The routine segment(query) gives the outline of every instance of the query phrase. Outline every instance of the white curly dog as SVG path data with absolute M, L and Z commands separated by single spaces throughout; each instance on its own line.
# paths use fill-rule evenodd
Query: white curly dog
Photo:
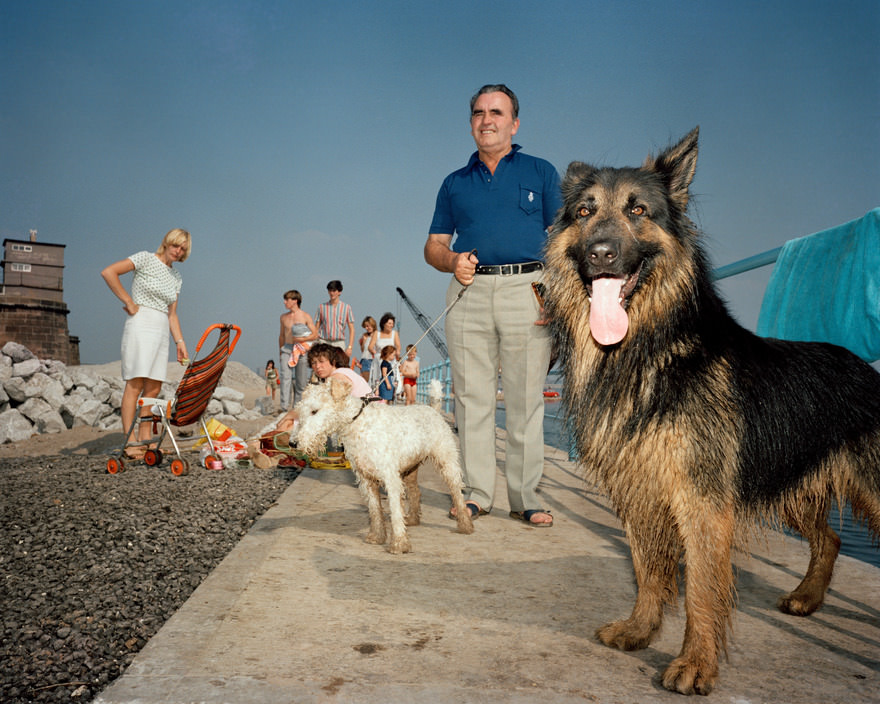
M 351 383 L 343 378 L 331 376 L 326 383 L 309 386 L 296 408 L 298 419 L 295 435 L 297 447 L 311 455 L 319 454 L 324 448 L 327 438 L 335 432 L 343 444 L 369 512 L 370 528 L 365 540 L 369 543 L 382 544 L 386 541 L 385 520 L 380 497 L 380 484 L 385 486 L 390 511 L 391 536 L 387 551 L 396 554 L 412 551 L 406 530 L 406 525 L 418 525 L 420 521 L 420 493 L 417 480 L 418 467 L 426 460 L 431 459 L 446 483 L 454 504 L 458 533 L 473 533 L 473 523 L 462 494 L 462 477 L 457 444 L 449 425 L 438 411 L 426 405 L 392 406 L 351 396 Z M 409 505 L 405 515 L 403 507 L 404 497 Z

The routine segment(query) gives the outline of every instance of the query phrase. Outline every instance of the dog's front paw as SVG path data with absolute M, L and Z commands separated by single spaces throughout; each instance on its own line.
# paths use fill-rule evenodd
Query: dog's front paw
M 376 532 L 370 531 L 364 538 L 365 542 L 372 544 L 380 545 L 384 544 L 386 540 L 386 536 L 385 532 Z
M 401 554 L 411 552 L 411 544 L 408 536 L 405 535 L 400 537 L 392 539 L 388 547 L 388 551 L 393 554 Z
M 465 512 L 465 513 L 457 517 L 457 532 L 469 535 L 474 532 L 474 524 L 469 512 Z
M 662 681 L 664 687 L 669 690 L 688 695 L 693 694 L 708 695 L 713 689 L 718 677 L 718 671 L 717 662 L 711 662 L 707 660 L 681 657 L 674 659 L 664 673 Z
M 609 623 L 599 628 L 596 632 L 596 637 L 607 646 L 626 651 L 642 649 L 648 646 L 656 629 L 638 627 L 631 619 L 628 619 Z

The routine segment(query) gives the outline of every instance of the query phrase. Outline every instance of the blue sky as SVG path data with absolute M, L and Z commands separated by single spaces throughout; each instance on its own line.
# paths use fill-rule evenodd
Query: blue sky
M 194 237 L 193 256 L 180 267 L 185 283 L 178 306 L 191 352 L 203 329 L 216 322 L 236 322 L 244 331 L 234 358 L 256 369 L 276 355 L 282 292 L 296 287 L 311 314 L 326 297 L 326 282 L 340 278 L 357 320 L 390 311 L 398 315 L 403 343 L 414 341 L 422 332 L 396 295 L 398 285 L 432 319 L 441 312 L 448 277 L 426 266 L 421 252 L 440 182 L 472 154 L 467 105 L 471 94 L 485 82 L 505 82 L 520 95 L 521 127 L 516 139 L 526 152 L 549 159 L 562 173 L 572 159 L 607 165 L 633 165 L 700 124 L 701 142 L 693 216 L 704 231 L 711 261 L 718 266 L 779 246 L 785 241 L 859 218 L 880 203 L 880 8 L 876 0 L 725 2 L 656 2 L 522 1 L 232 2 L 227 0 L 116 2 L 31 0 L 0 5 L 0 237 L 25 238 L 35 228 L 40 241 L 66 244 L 64 281 L 70 333 L 79 337 L 83 364 L 117 360 L 124 312 L 98 274 L 104 266 L 141 249 L 154 250 L 167 229 L 184 226 Z M 723 291 L 739 321 L 753 329 L 770 267 L 725 281 Z M 423 362 L 438 360 L 427 339 L 419 346 Z

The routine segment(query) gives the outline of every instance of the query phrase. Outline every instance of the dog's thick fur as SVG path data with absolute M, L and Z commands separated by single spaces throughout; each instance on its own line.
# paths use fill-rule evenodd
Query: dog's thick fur
M 730 552 L 756 520 L 776 518 L 808 539 L 811 558 L 805 579 L 777 604 L 786 614 L 809 615 L 822 604 L 841 542 L 826 521 L 831 504 L 849 499 L 856 517 L 865 521 L 875 536 L 880 535 L 880 374 L 848 351 L 832 345 L 759 338 L 735 323 L 714 288 L 696 227 L 686 215 L 690 186 L 697 163 L 697 129 L 676 145 L 649 159 L 639 168 L 609 169 L 572 162 L 563 181 L 563 203 L 546 246 L 547 311 L 564 370 L 566 403 L 581 464 L 608 493 L 629 537 L 638 593 L 630 618 L 602 626 L 596 635 L 604 644 L 626 650 L 645 648 L 660 629 L 664 605 L 676 600 L 679 559 L 684 561 L 686 626 L 682 650 L 661 677 L 665 688 L 684 693 L 709 694 L 717 679 L 719 654 L 723 653 L 735 596 Z M 602 288 L 610 285 L 626 312 L 598 301 Z
M 456 511 L 458 532 L 469 534 L 474 531 L 471 516 L 465 505 L 458 449 L 452 430 L 438 411 L 426 405 L 392 406 L 377 402 L 369 403 L 350 395 L 351 385 L 348 380 L 331 376 L 326 383 L 309 386 L 297 407 L 299 421 L 295 436 L 298 448 L 314 455 L 322 451 L 328 436 L 335 433 L 344 444 L 346 457 L 350 462 L 369 512 L 370 527 L 365 541 L 382 545 L 386 540 L 386 525 L 380 497 L 380 485 L 384 485 L 387 494 L 391 527 L 391 538 L 388 545 L 389 552 L 397 554 L 411 552 L 411 544 L 406 531 L 406 525 L 418 525 L 420 521 L 420 493 L 417 476 L 419 465 L 429 458 L 433 461 L 449 489 Z M 404 516 L 404 498 L 409 506 Z

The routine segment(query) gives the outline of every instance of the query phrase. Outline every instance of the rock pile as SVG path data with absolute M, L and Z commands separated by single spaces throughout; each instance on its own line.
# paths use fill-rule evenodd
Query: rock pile
M 85 367 L 68 367 L 60 361 L 39 359 L 26 347 L 10 340 L 0 349 L 0 443 L 22 441 L 42 433 L 57 433 L 79 426 L 89 426 L 104 430 L 122 430 L 120 411 L 124 383 L 119 375 L 99 374 Z M 237 420 L 253 420 L 275 411 L 270 398 L 258 399 L 253 409 L 246 409 L 243 403 L 245 396 L 241 391 L 227 386 L 218 385 L 206 413 L 227 424 Z M 176 384 L 164 383 L 160 397 L 171 398 L 176 390 Z M 242 367 L 258 384 L 262 383 L 257 375 Z M 233 363 L 229 363 L 221 381 L 225 380 Z

